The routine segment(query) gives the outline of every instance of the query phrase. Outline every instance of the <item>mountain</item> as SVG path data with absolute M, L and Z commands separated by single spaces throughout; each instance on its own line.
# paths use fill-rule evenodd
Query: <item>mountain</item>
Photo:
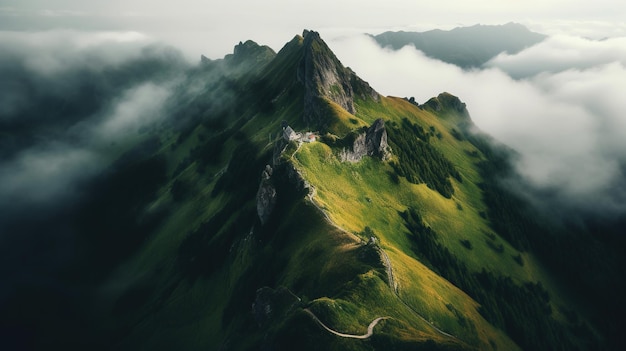
M 469 27 L 459 27 L 446 31 L 436 29 L 424 32 L 407 32 L 401 31 L 395 32 L 391 31 L 372 36 L 381 47 L 389 47 L 394 50 L 398 50 L 405 46 L 410 45 L 423 52 L 426 56 L 456 65 L 462 68 L 467 69 L 480 67 L 501 53 L 515 54 L 526 48 L 534 45 L 544 40 L 548 36 L 538 33 L 532 32 L 522 25 L 514 23 L 508 23 L 504 25 L 476 25 Z
M 142 349 L 227 350 L 531 350 L 620 349 L 624 291 L 623 220 L 557 222 L 536 211 L 522 196 L 506 188 L 515 177 L 511 163 L 516 153 L 476 130 L 466 105 L 457 97 L 444 92 L 420 106 L 405 99 L 381 95 L 341 63 L 315 31 L 303 31 L 277 52 L 248 40 L 237 45 L 233 54 L 219 60 L 202 59 L 199 65 L 187 69 L 164 108 L 168 116 L 130 134 L 112 146 L 97 175 L 81 181 L 76 197 L 50 205 L 54 212 L 47 216 L 34 207 L 0 227 L 10 233 L 17 233 L 1 255 L 5 265 L 30 274 L 8 274 L 12 289 L 1 289 L 0 311 L 3 340 L 9 349 L 74 348 L 130 350 Z M 60 265 L 40 265 L 53 255 Z

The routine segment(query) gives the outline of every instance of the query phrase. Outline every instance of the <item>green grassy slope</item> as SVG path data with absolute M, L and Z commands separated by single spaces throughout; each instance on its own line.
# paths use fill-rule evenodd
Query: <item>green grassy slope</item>
M 489 159 L 465 131 L 472 122 L 458 99 L 445 93 L 419 107 L 397 97 L 355 97 L 356 114 L 351 114 L 327 97 L 323 108 L 329 122 L 320 142 L 288 145 L 270 180 L 277 192 L 276 207 L 267 223 L 261 223 L 256 214 L 256 195 L 265 165 L 272 164 L 283 120 L 302 133 L 312 127 L 303 123 L 304 88 L 297 75 L 304 39 L 297 35 L 276 56 L 265 57 L 264 68 L 244 77 L 223 76 L 237 97 L 218 113 L 208 109 L 174 128 L 166 124 L 155 134 L 160 146 L 149 155 L 162 161 L 164 176 L 136 212 L 143 216 L 158 215 L 159 220 L 131 256 L 110 275 L 102 290 L 101 325 L 116 349 L 222 349 L 243 350 L 259 348 L 325 350 L 416 349 L 457 349 L 519 350 L 521 334 L 537 340 L 520 346 L 529 347 L 561 337 L 570 337 L 559 329 L 564 320 L 557 307 L 569 301 L 534 257 L 515 248 L 494 229 L 481 185 L 485 181 L 479 165 Z M 356 163 L 341 162 L 339 155 L 347 140 L 380 117 L 386 122 L 392 155 L 388 161 L 367 157 Z M 452 188 L 442 194 L 430 178 L 422 182 L 405 176 L 421 167 L 440 167 L 443 158 L 456 176 L 444 176 Z M 345 339 L 326 332 L 304 310 L 310 310 L 326 325 L 341 333 L 364 334 L 371 320 L 384 316 L 369 340 Z M 397 149 L 404 145 L 419 145 L 430 153 L 433 165 L 413 149 Z M 303 190 L 292 178 L 295 169 L 312 188 Z M 398 164 L 408 159 L 416 163 L 404 175 L 398 173 Z M 211 95 L 208 91 L 185 103 L 194 104 Z M 185 118 L 194 111 L 182 105 L 179 114 Z M 500 291 L 520 291 L 520 296 L 503 296 Z M 403 133 L 408 125 L 415 132 Z
M 304 145 L 294 157 L 295 162 L 316 190 L 314 200 L 338 226 L 357 235 L 367 228 L 376 235 L 392 262 L 400 299 L 438 326 L 479 348 L 498 347 L 508 349 L 514 348 L 509 339 L 501 335 L 503 329 L 526 347 L 558 347 L 571 348 L 573 344 L 563 338 L 573 337 L 561 309 L 571 303 L 568 296 L 531 254 L 518 251 L 496 232 L 486 213 L 488 209 L 483 199 L 480 166 L 487 159 L 466 136 L 465 132 L 472 123 L 457 99 L 448 94 L 443 94 L 419 108 L 399 98 L 383 98 L 380 102 L 362 101 L 358 104 L 356 117 L 369 122 L 377 118 L 385 118 L 390 129 L 408 122 L 422 128 L 430 145 L 454 165 L 461 177 L 449 177 L 453 187 L 453 195 L 446 196 L 426 184 L 413 184 L 398 175 L 394 163 L 402 161 L 395 158 L 387 162 L 367 158 L 355 164 L 340 162 L 336 151 L 324 144 Z M 500 289 L 520 289 L 525 296 L 535 296 L 524 302 L 525 297 L 500 296 L 501 301 L 494 301 L 487 291 L 495 278 Z M 418 230 L 407 222 L 405 214 L 413 210 L 419 218 Z M 533 312 L 520 312 L 516 304 L 528 305 Z M 436 167 L 422 158 L 420 167 Z M 542 326 L 534 330 L 525 326 L 536 322 Z M 587 331 L 583 338 L 595 339 L 594 333 Z M 393 135 L 398 133 L 390 133 L 390 144 L 394 147 Z M 507 306 L 505 299 L 511 299 L 511 306 Z M 484 305 L 477 310 L 477 300 Z M 425 238 L 432 234 L 432 242 Z

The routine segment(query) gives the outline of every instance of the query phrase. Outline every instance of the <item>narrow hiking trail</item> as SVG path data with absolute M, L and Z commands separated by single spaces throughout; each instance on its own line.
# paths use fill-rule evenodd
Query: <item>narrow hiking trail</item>
M 390 287 L 394 293 L 402 303 L 405 306 L 420 319 L 429 325 L 434 330 L 441 335 L 454 339 L 458 339 L 457 337 L 440 329 L 414 309 L 413 307 L 409 305 L 400 297 L 397 284 L 396 284 L 392 266 L 390 259 L 384 250 L 380 247 L 380 251 L 387 273 Z M 346 233 L 351 234 L 343 228 L 335 224 L 325 210 L 317 204 L 314 198 L 316 191 L 315 187 L 311 185 L 312 190 L 308 195 L 309 202 L 321 212 L 329 224 L 338 229 Z M 337 333 L 328 328 L 309 311 L 306 311 L 313 316 L 319 323 L 329 331 L 335 334 Z
M 398 290 L 398 285 L 395 280 L 391 261 L 389 257 L 382 247 L 380 247 L 381 258 L 382 258 L 388 278 L 390 287 L 396 296 L 402 303 L 405 306 L 420 319 L 429 325 L 433 330 L 441 335 L 448 337 L 452 339 L 460 340 L 455 336 L 440 329 L 414 309 L 414 308 L 405 302 L 401 297 Z M 347 234 L 357 241 L 362 241 L 357 236 L 338 225 L 332 220 L 326 210 L 319 205 L 314 198 L 318 192 L 313 184 L 310 184 L 310 190 L 307 196 L 308 201 L 321 212 L 325 219 L 330 225 Z M 366 337 L 339 333 L 325 326 L 310 310 L 306 309 L 304 310 L 310 315 L 323 327 L 328 331 L 336 335 L 351 338 L 365 339 L 371 335 L 371 331 L 380 319 L 391 318 L 389 317 L 380 317 L 374 320 L 368 328 L 368 333 Z M 292 159 L 299 150 L 300 144 L 298 148 L 292 155 Z
M 369 325 L 367 329 L 367 333 L 362 335 L 357 335 L 341 333 L 334 330 L 325 325 L 313 312 L 308 309 L 303 310 L 315 321 L 322 327 L 329 332 L 340 337 L 346 338 L 361 339 L 367 339 L 373 335 L 373 328 L 382 320 L 392 318 L 387 316 L 385 317 L 379 317 L 373 320 Z

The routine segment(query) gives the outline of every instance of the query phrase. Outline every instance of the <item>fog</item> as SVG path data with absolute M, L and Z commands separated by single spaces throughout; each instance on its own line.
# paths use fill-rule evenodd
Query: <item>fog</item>
M 530 184 L 541 190 L 549 190 L 561 202 L 577 208 L 588 208 L 598 211 L 622 211 L 626 200 L 622 194 L 626 156 L 626 100 L 622 97 L 626 82 L 626 38 L 622 37 L 598 41 L 570 36 L 556 35 L 515 55 L 501 54 L 490 61 L 483 69 L 468 71 L 427 57 L 410 46 L 396 52 L 380 48 L 368 37 L 358 34 L 337 35 L 340 29 L 334 29 L 326 39 L 339 58 L 382 94 L 416 98 L 420 104 L 444 91 L 459 96 L 467 105 L 471 115 L 478 127 L 522 154 L 516 168 Z M 45 202 L 60 196 L 72 196 L 76 182 L 96 173 L 104 160 L 108 160 L 116 142 L 135 135 L 142 129 L 166 117 L 164 105 L 189 65 L 180 52 L 138 32 L 90 32 L 67 30 L 54 30 L 41 32 L 0 32 L 0 70 L 4 78 L 0 84 L 0 124 L 10 128 L 1 140 L 0 165 L 0 205 L 7 205 L 20 198 L 19 202 Z M 197 77 L 187 81 L 190 97 L 207 87 L 205 82 Z M 216 89 L 210 93 L 226 96 L 227 92 Z
M 112 162 L 116 152 L 115 145 L 127 139 L 140 137 L 140 131 L 162 120 L 165 116 L 164 106 L 187 66 L 180 54 L 170 47 L 161 45 L 141 34 L 133 32 L 87 32 L 57 30 L 42 32 L 0 32 L 0 96 L 0 203 L 0 209 L 5 213 L 15 214 L 0 219 L 0 227 L 20 216 L 20 212 L 29 213 L 32 206 L 60 208 L 80 194 L 80 186 Z
M 212 58 L 219 58 L 230 52 L 235 42 L 251 39 L 277 50 L 292 36 L 305 28 L 319 31 L 323 34 L 333 31 L 379 33 L 389 30 L 412 30 L 451 29 L 457 26 L 469 26 L 477 24 L 503 24 L 511 21 L 521 23 L 536 31 L 547 34 L 574 34 L 586 37 L 599 38 L 626 35 L 626 10 L 617 0 L 573 1 L 553 0 L 503 1 L 483 0 L 467 1 L 453 0 L 433 1 L 393 0 L 383 2 L 371 0 L 320 0 L 315 2 L 298 0 L 269 0 L 262 2 L 247 0 L 212 2 L 201 0 L 159 1 L 135 0 L 116 1 L 43 0 L 22 0 L 18 1 L 0 1 L 0 30 L 38 31 L 63 28 L 91 31 L 141 32 L 182 49 L 189 60 L 196 61 L 201 53 Z
M 467 105 L 473 119 L 479 128 L 520 152 L 519 171 L 530 183 L 541 189 L 552 189 L 562 201 L 584 207 L 593 196 L 593 208 L 616 210 L 624 206 L 618 184 L 623 181 L 626 156 L 626 120 L 622 113 L 626 108 L 626 100 L 622 97 L 626 82 L 626 37 L 592 40 L 574 36 L 556 35 L 515 55 L 500 54 L 479 70 L 464 71 L 455 66 L 431 59 L 409 46 L 395 52 L 380 48 L 368 37 L 335 29 L 328 29 L 329 35 L 322 34 L 340 59 L 384 95 L 413 96 L 421 103 L 443 91 L 459 96 Z M 2 139 L 0 186 L 1 203 L 21 192 L 28 195 L 21 200 L 43 201 L 47 198 L 71 193 L 73 181 L 85 177 L 97 168 L 101 158 L 109 158 L 107 147 L 164 118 L 163 105 L 181 79 L 181 73 L 190 66 L 182 53 L 144 34 L 134 31 L 104 31 L 53 30 L 40 32 L 0 32 L 0 70 L 4 78 L 0 83 L 0 124 L 11 127 Z M 205 84 L 196 79 L 189 86 L 189 91 L 205 89 Z M 50 181 L 48 190 L 40 189 L 43 178 L 60 181 Z M 37 100 L 45 104 L 38 107 Z
M 561 35 L 551 37 L 544 41 L 515 55 L 510 55 L 503 53 L 489 62 L 486 66 L 497 68 L 516 78 L 528 78 L 541 73 L 556 73 L 571 70 L 587 70 L 613 63 L 618 63 L 626 67 L 626 37 L 611 38 L 604 40 L 593 40 Z
M 349 66 L 382 94 L 405 97 L 414 96 L 420 104 L 444 91 L 454 94 L 466 103 L 472 118 L 479 128 L 520 153 L 517 169 L 534 189 L 519 189 L 526 194 L 551 192 L 551 198 L 539 197 L 533 199 L 549 207 L 555 206 L 584 212 L 625 213 L 626 203 L 624 166 L 626 159 L 626 99 L 622 98 L 626 85 L 626 41 L 622 38 L 600 41 L 564 36 L 554 37 L 514 55 L 501 55 L 493 59 L 484 69 L 469 71 L 426 57 L 412 47 L 406 47 L 396 52 L 378 47 L 373 40 L 364 36 L 343 36 L 330 40 L 330 45 L 342 62 Z

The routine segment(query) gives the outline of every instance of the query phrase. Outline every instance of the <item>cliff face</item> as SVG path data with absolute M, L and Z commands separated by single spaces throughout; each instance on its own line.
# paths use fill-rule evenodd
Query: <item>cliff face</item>
M 377 119 L 365 132 L 358 135 L 355 139 L 353 144 L 352 151 L 344 150 L 340 155 L 342 161 L 359 162 L 364 156 L 377 157 L 385 160 L 390 156 L 390 152 L 387 140 L 387 134 L 383 119 Z
M 358 78 L 353 71 L 343 66 L 334 54 L 320 37 L 318 32 L 304 30 L 303 55 L 298 68 L 297 76 L 299 81 L 305 85 L 304 110 L 304 120 L 308 125 L 324 128 L 325 120 L 323 104 L 325 98 L 334 102 L 353 115 L 356 111 L 354 104 L 354 100 L 357 96 L 363 99 L 370 98 L 378 100 L 380 96 L 367 83 Z
M 275 209 L 279 196 L 290 195 L 283 192 L 286 191 L 293 194 L 298 194 L 303 197 L 303 196 L 311 194 L 312 190 L 311 186 L 304 178 L 298 169 L 290 162 L 286 162 L 281 158 L 289 143 L 289 142 L 282 138 L 275 143 L 272 158 L 272 166 L 267 164 L 261 175 L 261 180 L 256 195 L 256 208 L 258 217 L 262 225 L 267 223 Z M 279 185 L 283 185 L 282 189 Z
M 366 154 L 369 156 L 379 157 L 382 159 L 386 159 L 389 153 L 389 149 L 387 141 L 387 134 L 384 123 L 383 119 L 377 119 L 368 129 L 365 136 L 365 140 Z
M 269 218 L 276 204 L 276 200 L 277 192 L 271 181 L 273 170 L 268 164 L 262 173 L 261 181 L 256 195 L 257 205 L 257 214 L 262 224 L 264 224 Z

